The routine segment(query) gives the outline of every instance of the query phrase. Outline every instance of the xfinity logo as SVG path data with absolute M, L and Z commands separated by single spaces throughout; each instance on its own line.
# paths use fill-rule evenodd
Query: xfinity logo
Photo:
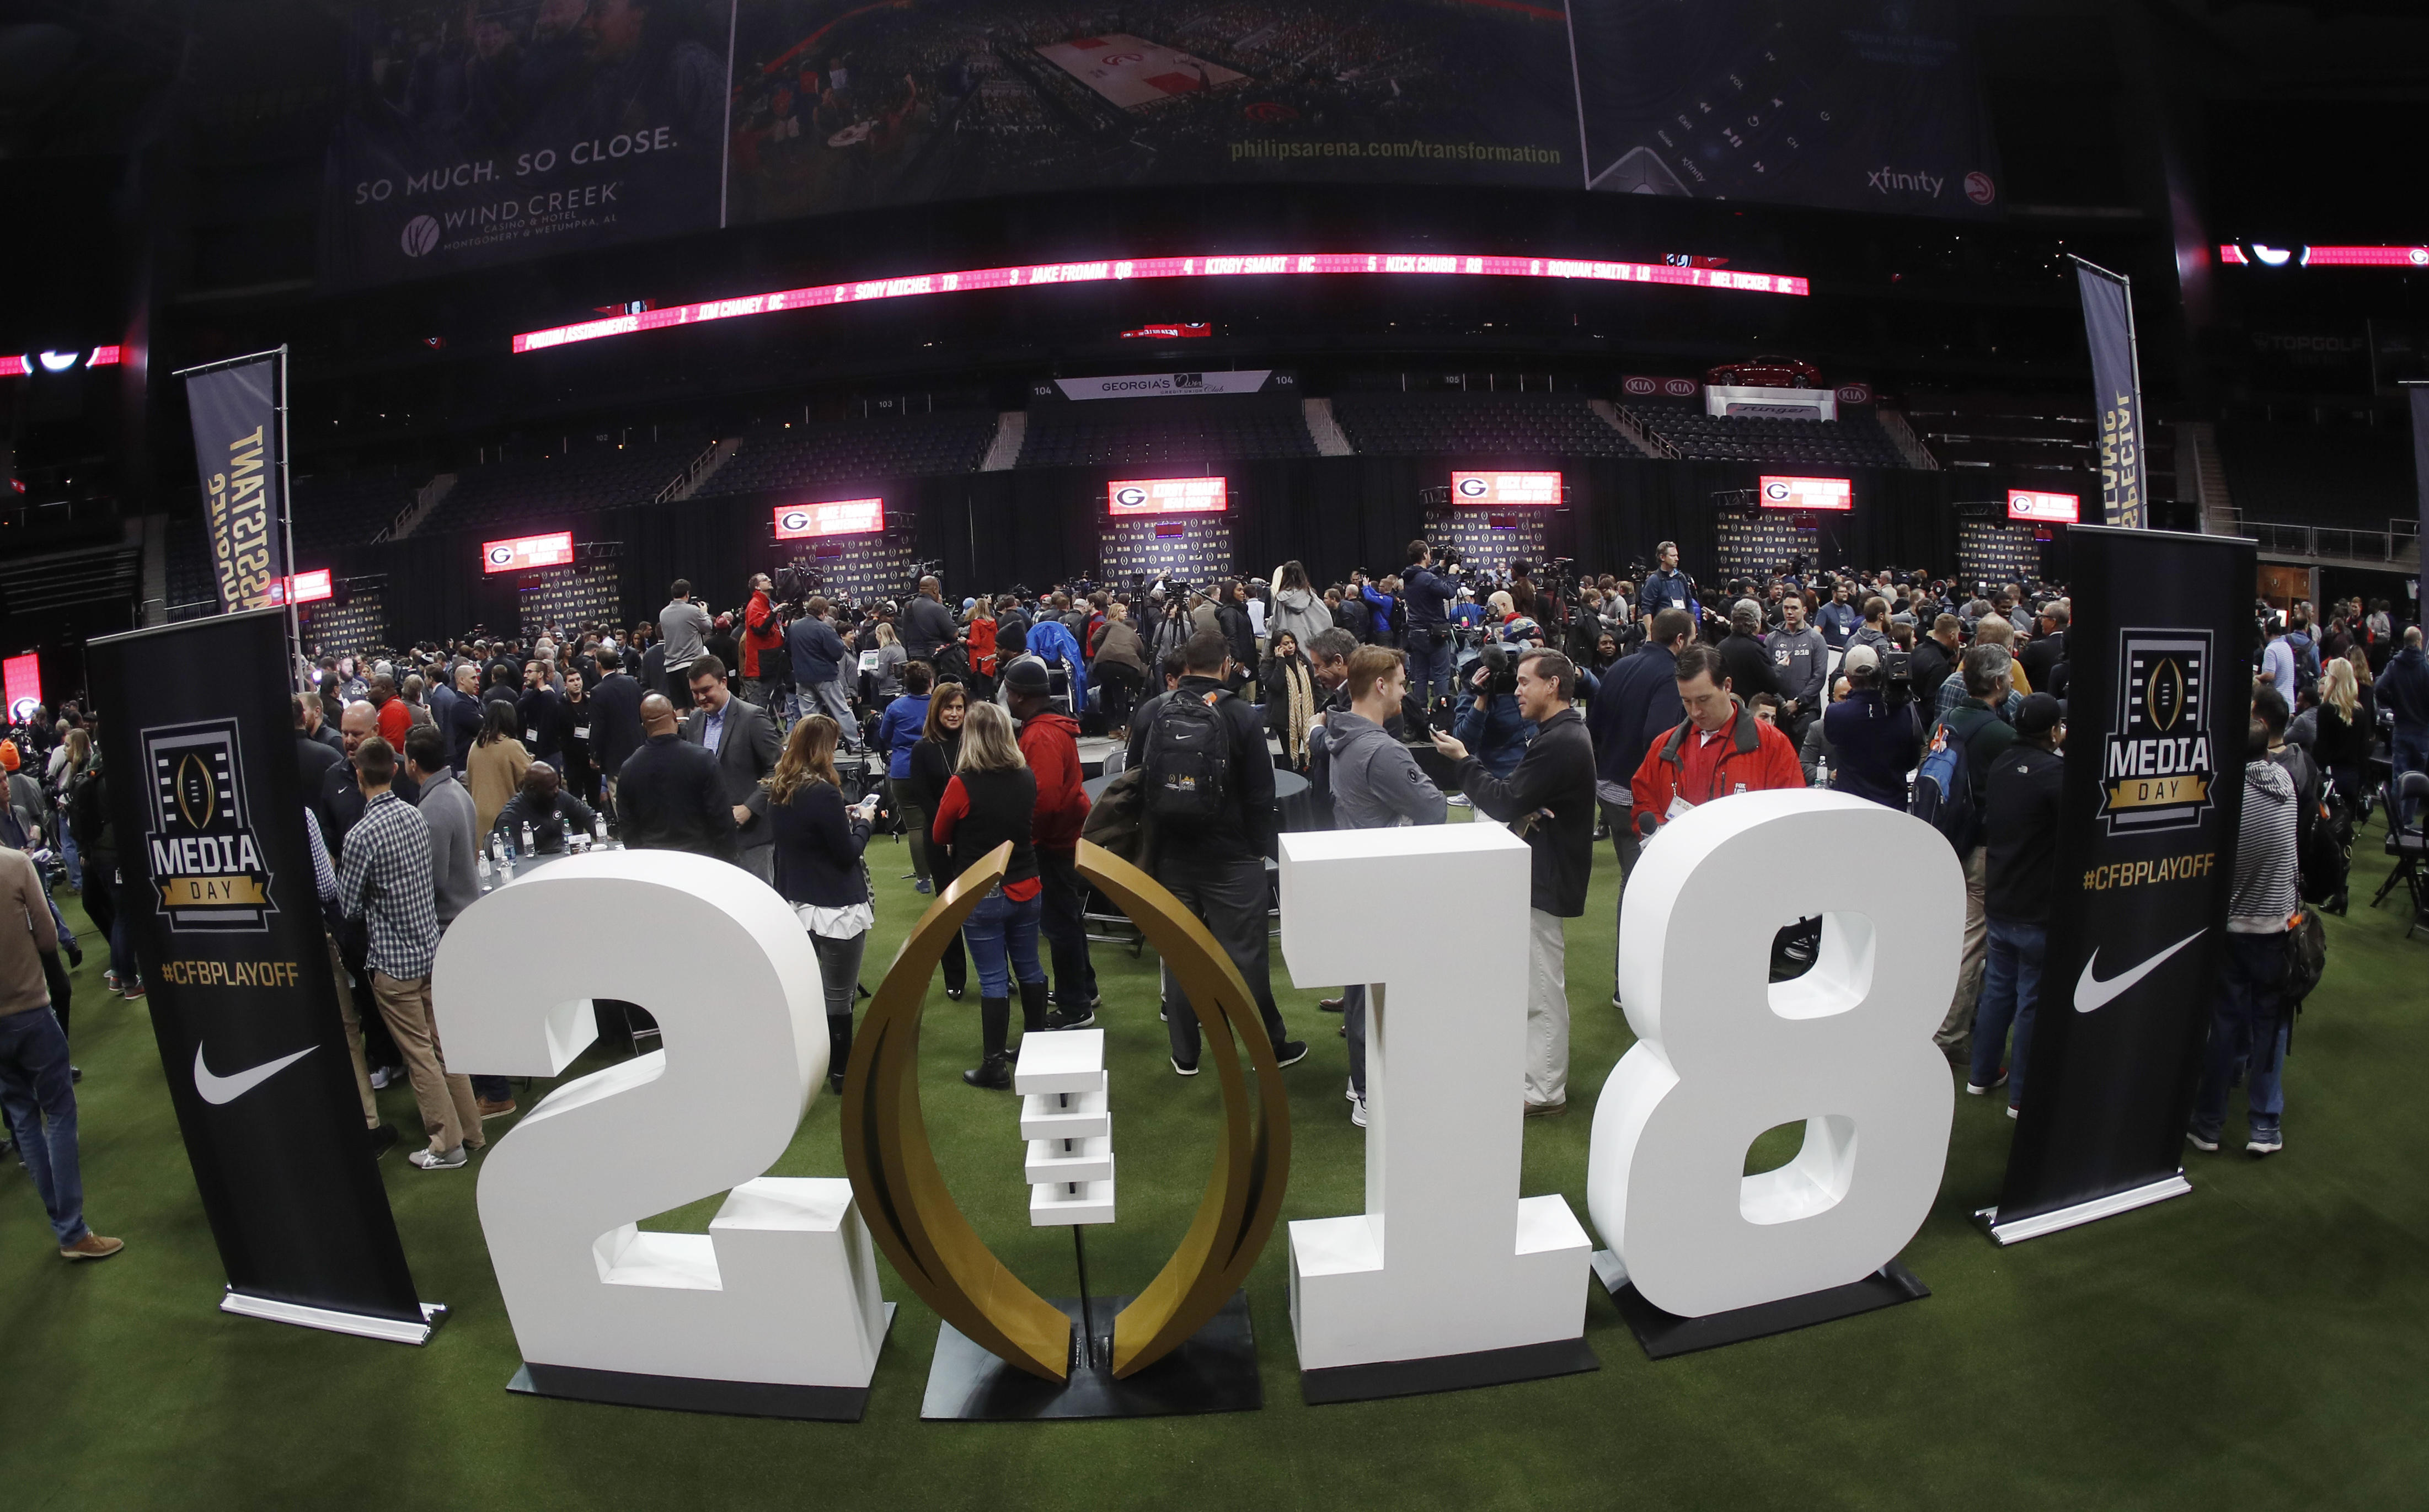
M 1867 172 L 1868 188 L 1886 195 L 1893 191 L 1921 193 L 1936 200 L 1947 179 L 1918 172 L 1912 173 L 1899 172 L 1886 165 L 1879 169 Z

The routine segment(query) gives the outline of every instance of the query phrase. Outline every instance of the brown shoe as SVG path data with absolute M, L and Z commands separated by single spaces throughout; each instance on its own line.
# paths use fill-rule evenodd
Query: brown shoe
M 476 1101 L 476 1108 L 481 1121 L 485 1123 L 495 1118 L 512 1114 L 518 1111 L 517 1104 L 510 1098 L 494 1101 L 484 1099 Z
M 1566 1110 L 1565 1101 L 1544 1103 L 1523 1102 L 1524 1116 L 1529 1119 L 1562 1116 Z
M 124 1241 L 89 1232 L 74 1244 L 61 1247 L 59 1253 L 63 1258 L 74 1261 L 105 1259 L 120 1253 L 124 1247 Z

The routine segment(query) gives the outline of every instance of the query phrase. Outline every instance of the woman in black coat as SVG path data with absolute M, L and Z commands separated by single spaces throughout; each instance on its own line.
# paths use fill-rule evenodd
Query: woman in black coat
M 930 698 L 923 733 L 911 748 L 909 783 L 921 814 L 932 820 L 944 791 L 951 780 L 958 758 L 962 729 L 968 706 L 967 689 L 959 682 L 938 682 Z M 958 932 L 945 949 L 940 967 L 948 998 L 957 1001 L 965 998 L 968 961 Z M 945 848 L 931 834 L 927 839 L 930 858 L 942 857 Z M 938 868 L 935 885 L 940 887 L 951 879 Z
M 1281 743 L 1283 759 L 1294 772 L 1307 771 L 1310 720 L 1322 708 L 1321 692 L 1314 683 L 1311 666 L 1292 631 L 1277 631 L 1270 641 L 1270 652 L 1260 669 L 1258 680 L 1267 731 Z
M 815 715 L 795 724 L 774 771 L 767 779 L 775 886 L 803 924 L 818 957 L 830 1035 L 829 1087 L 840 1094 L 851 1048 L 859 968 L 873 918 L 873 904 L 863 858 L 874 815 L 875 797 L 847 807 L 833 758 L 840 728 L 828 715 Z

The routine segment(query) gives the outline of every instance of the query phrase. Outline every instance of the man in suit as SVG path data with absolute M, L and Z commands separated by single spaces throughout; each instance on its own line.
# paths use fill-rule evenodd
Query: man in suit
M 672 704 L 661 694 L 646 694 L 638 710 L 645 740 L 623 763 L 620 775 L 620 836 L 628 848 L 661 848 L 687 851 L 738 863 L 735 818 L 723 797 L 723 786 L 716 757 L 680 735 Z
M 2031 640 L 2017 656 L 2035 690 L 2062 697 L 2054 685 L 2058 681 L 2057 668 L 2066 659 L 2066 631 L 2072 616 L 2067 601 L 2054 599 L 2040 606 Z
M 604 645 L 593 654 L 601 676 L 590 691 L 591 717 L 590 753 L 604 781 L 611 808 L 616 800 L 618 776 L 626 758 L 643 743 L 640 707 L 645 691 L 638 681 L 623 669 L 621 653 Z
M 332 830 L 332 819 L 323 795 L 329 771 L 343 764 L 345 757 L 341 749 L 334 749 L 310 735 L 310 723 L 317 718 L 319 704 L 318 694 L 298 694 L 294 700 L 294 723 L 300 777 L 310 807 L 321 824 L 325 842 Z
M 765 821 L 766 793 L 760 781 L 773 771 L 781 744 L 771 718 L 758 706 L 734 697 L 727 684 L 727 670 L 719 657 L 704 652 L 686 669 L 695 709 L 681 730 L 684 742 L 703 748 L 717 758 L 724 797 L 738 832 L 739 863 L 762 880 L 772 882 L 772 828 Z

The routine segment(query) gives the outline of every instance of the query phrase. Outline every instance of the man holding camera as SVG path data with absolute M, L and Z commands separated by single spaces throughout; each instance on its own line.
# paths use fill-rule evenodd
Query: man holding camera
M 704 651 L 706 637 L 714 631 L 714 622 L 704 607 L 691 598 L 691 583 L 679 578 L 670 584 L 670 600 L 659 614 L 657 623 L 663 649 L 661 664 L 664 684 L 660 689 L 678 709 L 690 706 L 688 668 Z
M 773 668 L 762 666 L 762 654 L 782 649 L 785 644 L 784 625 L 771 598 L 772 581 L 767 573 L 756 574 L 750 580 L 751 597 L 745 610 L 741 651 L 744 699 L 775 715 L 768 697 L 772 679 L 768 675 Z
M 851 710 L 846 669 L 856 666 L 856 660 L 830 622 L 832 607 L 824 598 L 814 598 L 807 602 L 805 614 L 792 621 L 785 633 L 796 687 L 794 715 L 798 720 L 823 712 L 837 722 L 844 749 L 860 750 L 863 745 L 860 723 Z
M 1406 643 L 1409 685 L 1423 698 L 1450 698 L 1453 691 L 1453 643 L 1448 621 L 1448 608 L 1455 595 L 1454 585 L 1431 569 L 1434 554 L 1431 546 L 1421 537 L 1409 542 L 1410 565 L 1400 573 L 1408 633 Z
M 909 659 L 934 664 L 939 647 L 954 644 L 961 635 L 950 612 L 941 603 L 941 584 L 937 578 L 932 575 L 919 578 L 917 594 L 904 606 L 899 627 L 900 637 Z
M 1435 748 L 1454 763 L 1456 779 L 1477 811 L 1511 826 L 1530 846 L 1530 963 L 1523 1102 L 1526 1116 L 1556 1116 L 1565 1111 L 1569 1029 L 1562 919 L 1582 915 L 1590 878 L 1595 807 L 1595 761 L 1593 741 L 1573 703 L 1578 680 L 1574 664 L 1558 652 L 1533 649 L 1518 659 L 1515 692 L 1522 715 L 1536 724 L 1537 733 L 1509 779 L 1495 778 L 1454 737 L 1435 731 Z
M 1850 685 L 1847 697 L 1830 705 L 1823 716 L 1825 736 L 1837 759 L 1835 788 L 1893 809 L 1905 810 L 1908 797 L 1906 773 L 1913 767 L 1922 736 L 1921 721 L 1913 704 L 1911 682 L 1892 681 L 1895 667 L 1908 653 L 1891 650 L 1886 656 L 1869 644 L 1850 646 L 1841 667 Z

